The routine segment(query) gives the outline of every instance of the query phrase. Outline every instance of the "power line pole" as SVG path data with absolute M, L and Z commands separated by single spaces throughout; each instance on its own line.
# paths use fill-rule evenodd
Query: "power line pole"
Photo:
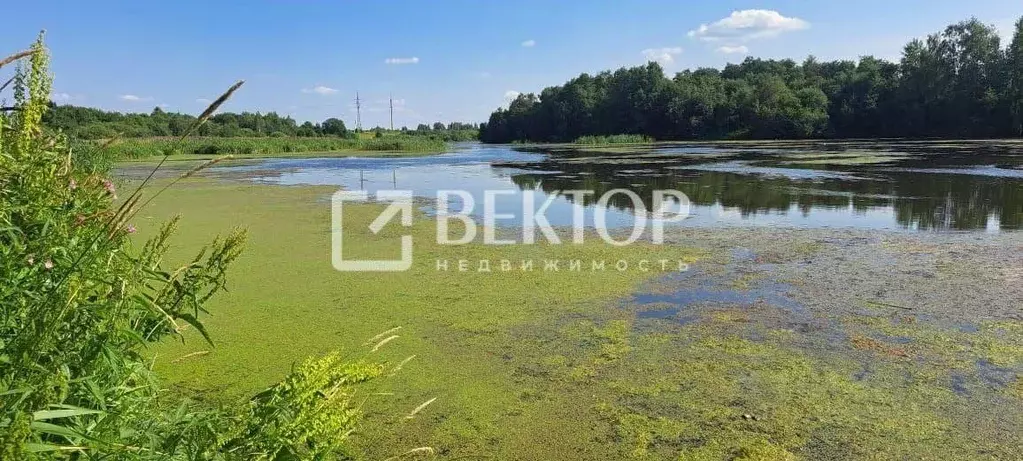
M 389 97 L 390 119 L 390 130 L 392 131 L 394 130 L 393 117 L 393 95 L 392 93 Z
M 361 131 L 362 127 L 361 122 L 361 102 L 358 91 L 357 90 L 357 94 L 355 102 L 356 102 L 357 114 L 356 130 L 357 130 Z

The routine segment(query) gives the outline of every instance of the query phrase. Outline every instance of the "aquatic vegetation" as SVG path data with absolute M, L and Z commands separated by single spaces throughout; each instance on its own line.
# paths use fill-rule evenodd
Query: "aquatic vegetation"
M 870 316 L 861 316 L 845 319 L 845 324 L 850 334 L 881 335 L 888 338 L 900 338 L 900 344 L 890 350 L 897 350 L 904 356 L 911 357 L 918 361 L 928 361 L 941 368 L 951 368 L 972 372 L 976 371 L 977 361 L 981 360 L 994 366 L 1009 369 L 1023 369 L 1023 325 L 1012 321 L 981 322 L 974 328 L 950 328 L 919 321 L 910 315 L 879 314 Z
M 283 187 L 193 178 L 170 189 L 151 204 L 151 217 L 139 224 L 140 239 L 151 229 L 147 222 L 189 207 L 180 227 L 185 241 L 199 241 L 221 226 L 236 225 L 247 227 L 250 245 L 240 261 L 230 294 L 215 300 L 207 327 L 218 334 L 215 349 L 196 342 L 196 331 L 187 331 L 185 343 L 167 342 L 154 350 L 156 372 L 168 377 L 179 391 L 216 401 L 231 402 L 280 379 L 285 371 L 308 355 L 335 349 L 354 350 L 378 333 L 402 324 L 403 330 L 387 334 L 402 336 L 377 352 L 379 359 L 395 366 L 415 354 L 385 386 L 397 395 L 370 400 L 364 425 L 354 438 L 365 453 L 386 458 L 395 454 L 391 447 L 430 446 L 446 452 L 471 453 L 486 449 L 491 440 L 501 439 L 501 450 L 524 449 L 589 413 L 540 416 L 545 405 L 568 397 L 538 381 L 534 387 L 511 376 L 541 375 L 548 366 L 564 381 L 576 381 L 569 373 L 578 367 L 585 384 L 586 366 L 597 369 L 621 360 L 629 349 L 626 323 L 595 322 L 578 331 L 587 344 L 600 344 L 587 362 L 567 362 L 568 355 L 538 343 L 565 318 L 615 310 L 607 301 L 624 297 L 641 281 L 661 272 L 613 269 L 614 260 L 692 260 L 693 252 L 683 247 L 638 244 L 626 249 L 606 245 L 592 234 L 583 245 L 469 245 L 457 247 L 435 245 L 435 222 L 418 214 L 412 227 L 389 226 L 374 235 L 366 227 L 380 212 L 377 204 L 346 204 L 345 217 L 352 256 L 381 257 L 397 252 L 396 237 L 408 233 L 415 241 L 413 268 L 407 272 L 387 274 L 335 272 L 330 266 L 329 208 L 324 200 L 334 189 L 323 187 Z M 543 260 L 586 260 L 585 271 L 543 271 Z M 530 419 L 536 429 L 512 435 L 503 430 L 509 419 L 524 427 Z M 410 420 L 396 422 L 396 418 L 435 396 L 436 400 Z M 590 260 L 609 261 L 607 269 L 591 271 Z M 499 260 L 515 261 L 515 271 L 501 272 Z M 520 260 L 535 260 L 534 270 L 519 270 Z M 491 260 L 490 271 L 479 271 L 479 260 Z M 176 254 L 184 259 L 191 249 L 185 243 Z M 437 260 L 448 260 L 447 270 L 437 270 Z M 459 271 L 459 259 L 469 261 L 468 271 Z M 201 349 L 210 352 L 174 362 Z M 566 444 L 549 444 L 552 449 L 566 449 Z
M 752 284 L 764 278 L 764 274 L 759 272 L 748 272 L 746 273 L 740 274 L 740 276 L 733 280 L 731 284 L 732 288 L 739 290 L 746 290 L 750 289 Z
M 909 159 L 913 157 L 894 152 L 880 151 L 848 151 L 846 152 L 824 153 L 804 152 L 783 154 L 781 163 L 786 165 L 823 166 L 829 165 L 838 166 L 875 165 L 896 162 Z
M 720 309 L 705 314 L 699 321 L 674 328 L 662 323 L 654 327 L 660 334 L 677 329 L 670 341 L 634 341 L 634 351 L 624 366 L 605 370 L 595 381 L 617 390 L 595 407 L 615 428 L 615 438 L 630 448 L 630 455 L 641 458 L 730 459 L 741 456 L 769 456 L 762 459 L 858 457 L 929 457 L 943 453 L 966 457 L 980 450 L 1011 457 L 1016 449 L 1006 438 L 1008 434 L 972 432 L 972 420 L 963 416 L 966 403 L 945 380 L 934 377 L 934 369 L 897 357 L 884 356 L 862 361 L 836 352 L 802 349 L 792 335 L 745 322 L 737 331 L 733 316 Z M 970 387 L 996 402 L 997 394 Z M 654 386 L 647 377 L 658 377 Z
M 183 229 L 196 239 L 224 223 L 245 223 L 252 243 L 230 295 L 216 300 L 209 328 L 221 332 L 222 342 L 208 354 L 173 362 L 197 349 L 195 342 L 162 344 L 157 350 L 156 369 L 189 391 L 227 402 L 274 379 L 309 352 L 356 346 L 397 324 L 404 328 L 378 337 L 402 336 L 380 352 L 380 358 L 404 368 L 386 387 L 397 394 L 368 404 L 365 424 L 353 439 L 365 455 L 392 456 L 391 446 L 430 446 L 445 456 L 564 458 L 584 453 L 593 458 L 772 459 L 801 458 L 970 456 L 983 450 L 1010 458 L 1019 454 L 991 416 L 979 427 L 971 410 L 999 405 L 1016 396 L 1013 385 L 990 387 L 976 364 L 979 358 L 1006 365 L 1019 346 L 1014 322 L 984 325 L 975 334 L 940 328 L 883 307 L 863 307 L 874 314 L 846 318 L 823 346 L 778 322 L 764 324 L 767 306 L 757 310 L 727 304 L 693 311 L 693 322 L 639 319 L 619 303 L 655 273 L 479 271 L 479 260 L 672 257 L 693 262 L 694 255 L 720 257 L 677 247 L 610 248 L 603 245 L 434 246 L 432 221 L 417 217 L 412 228 L 386 228 L 378 235 L 356 230 L 350 237 L 365 257 L 394 251 L 393 238 L 409 232 L 416 243 L 414 269 L 400 274 L 337 273 L 326 269 L 328 207 L 321 201 L 332 189 L 316 187 L 275 187 L 198 179 L 169 190 L 166 199 L 155 202 L 155 216 L 189 205 Z M 375 204 L 354 204 L 345 214 L 354 229 L 362 229 L 380 210 Z M 816 254 L 821 242 L 794 243 L 793 257 Z M 474 262 L 467 272 L 457 270 L 458 259 Z M 433 398 L 412 420 L 402 417 Z M 437 260 L 450 260 L 448 270 L 436 270 Z M 969 389 L 969 402 L 957 388 Z M 761 282 L 750 278 L 748 289 Z
M 868 350 L 894 357 L 908 358 L 909 354 L 903 348 L 886 344 L 884 342 L 868 337 L 860 335 L 854 335 L 849 339 L 855 349 Z

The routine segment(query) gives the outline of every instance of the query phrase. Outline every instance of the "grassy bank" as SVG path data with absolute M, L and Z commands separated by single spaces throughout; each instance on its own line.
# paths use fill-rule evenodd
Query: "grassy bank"
M 694 262 L 708 255 L 681 247 L 611 247 L 593 240 L 583 245 L 437 246 L 433 221 L 419 217 L 413 227 L 388 226 L 378 236 L 365 229 L 381 209 L 374 204 L 345 205 L 346 247 L 351 256 L 397 254 L 397 236 L 409 233 L 415 238 L 415 262 L 411 271 L 395 273 L 340 273 L 330 267 L 328 188 L 270 186 L 196 180 L 175 188 L 153 203 L 139 232 L 149 232 L 163 217 L 183 212 L 180 256 L 192 254 L 190 245 L 237 225 L 248 228 L 250 243 L 231 276 L 228 294 L 214 300 L 208 326 L 217 345 L 211 349 L 194 333 L 186 343 L 167 343 L 155 350 L 157 371 L 185 391 L 218 400 L 244 395 L 276 380 L 302 358 L 337 348 L 354 351 L 380 331 L 401 327 L 386 348 L 370 355 L 403 368 L 384 387 L 365 390 L 367 418 L 355 441 L 370 459 L 382 459 L 418 446 L 434 446 L 443 457 L 493 457 L 499 459 L 633 458 L 648 459 L 786 459 L 836 456 L 898 458 L 967 457 L 984 452 L 1011 458 L 1017 449 L 987 422 L 975 426 L 976 410 L 948 382 L 980 359 L 1005 366 L 1019 360 L 1021 339 L 1018 325 L 984 324 L 977 333 L 946 332 L 881 316 L 843 318 L 850 354 L 823 353 L 817 345 L 808 349 L 786 323 L 758 321 L 780 316 L 766 307 L 725 306 L 696 310 L 692 322 L 644 321 L 619 301 L 638 290 L 657 290 L 658 271 L 542 271 L 542 260 L 686 259 Z M 1018 402 L 1019 386 L 1004 391 L 971 386 L 967 392 L 991 397 L 1002 405 Z M 531 271 L 500 272 L 495 261 L 533 259 L 541 266 Z M 883 338 L 914 337 L 912 349 Z M 493 260 L 490 273 L 477 271 L 481 259 Z M 412 418 L 405 418 L 417 405 L 437 398 Z M 436 271 L 437 259 L 450 261 L 448 271 Z M 468 272 L 458 271 L 458 259 L 469 261 Z
M 378 151 L 332 151 L 326 152 L 313 151 L 309 152 L 300 152 L 269 154 L 232 154 L 230 159 L 224 160 L 221 165 L 233 164 L 237 165 L 243 162 L 254 163 L 260 159 L 275 158 L 328 158 L 357 157 L 368 158 L 391 157 L 415 157 L 433 155 L 438 152 L 400 152 Z M 160 173 L 166 173 L 171 169 L 175 170 L 190 169 L 209 160 L 220 158 L 220 155 L 186 154 L 172 154 L 167 156 L 165 165 L 161 168 Z M 149 157 L 114 161 L 112 165 L 118 168 L 129 167 L 149 167 L 164 159 L 163 156 Z
M 357 152 L 426 153 L 441 152 L 447 148 L 447 142 L 427 137 L 396 136 L 377 138 L 363 138 L 351 139 L 336 137 L 238 137 L 230 138 L 208 137 L 198 137 L 188 138 L 180 142 L 173 137 L 136 138 L 120 139 L 106 147 L 104 155 L 114 160 L 139 159 L 165 155 L 204 156 L 208 157 L 227 155 L 242 157 L 265 157 L 300 153 Z M 96 141 L 83 141 L 78 144 L 78 149 L 91 150 L 102 143 Z

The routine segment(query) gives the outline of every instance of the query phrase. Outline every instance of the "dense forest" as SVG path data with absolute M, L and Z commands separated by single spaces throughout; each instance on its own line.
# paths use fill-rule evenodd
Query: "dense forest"
M 43 123 L 49 127 L 62 130 L 67 134 L 79 139 L 104 139 L 119 136 L 126 138 L 179 136 L 196 122 L 196 116 L 165 111 L 157 106 L 149 113 L 122 113 L 71 105 L 56 105 L 52 103 L 44 116 Z M 340 118 L 329 118 L 319 123 L 305 122 L 299 125 L 292 117 L 283 117 L 274 112 L 261 113 L 257 112 L 228 113 L 216 114 L 198 129 L 197 135 L 212 137 L 254 137 L 265 136 L 280 137 L 355 136 Z M 433 136 L 445 140 L 457 141 L 475 139 L 478 126 L 470 123 L 453 122 L 448 124 L 437 122 L 431 125 L 421 124 L 414 130 L 402 127 L 401 134 Z M 371 131 L 384 132 L 383 128 L 377 127 Z
M 521 94 L 505 109 L 500 107 L 479 130 L 483 142 L 535 141 L 540 142 L 567 142 L 586 136 L 625 134 L 645 135 L 661 140 L 707 139 L 848 138 L 858 137 L 967 138 L 1012 137 L 1023 135 L 1023 18 L 1016 23 L 1012 42 L 1003 49 L 996 29 L 973 19 L 949 26 L 943 31 L 906 44 L 898 64 L 866 55 L 857 62 L 845 60 L 822 62 L 810 56 L 801 65 L 791 60 L 767 60 L 750 57 L 740 64 L 728 64 L 724 69 L 704 68 L 683 71 L 668 79 L 657 63 L 593 75 L 583 74 L 561 86 L 548 87 L 539 94 Z

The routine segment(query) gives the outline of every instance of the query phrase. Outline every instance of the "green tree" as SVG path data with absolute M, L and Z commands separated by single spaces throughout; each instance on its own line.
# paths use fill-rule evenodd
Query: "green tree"
M 1013 136 L 1023 136 L 1023 17 L 1016 22 L 1013 38 L 1006 52 L 1006 75 L 1007 79 L 1005 95 L 1011 116 L 1011 124 L 1010 129 Z
M 337 118 L 328 118 L 321 123 L 321 128 L 320 130 L 323 134 L 337 136 L 343 136 L 346 134 L 347 130 L 343 121 Z
M 821 61 L 811 56 L 802 62 L 747 57 L 742 63 L 726 65 L 723 69 L 685 70 L 668 79 L 656 63 L 577 77 L 560 86 L 547 87 L 537 95 L 521 94 L 505 108 L 498 108 L 480 128 L 479 138 L 485 142 L 536 141 L 571 141 L 581 137 L 623 134 L 647 135 L 658 139 L 856 137 L 983 137 L 1023 135 L 1022 89 L 1023 73 L 1023 25 L 1019 24 L 1011 45 L 1003 52 L 995 29 L 972 18 L 949 26 L 940 32 L 908 43 L 898 64 L 865 55 L 858 61 Z

